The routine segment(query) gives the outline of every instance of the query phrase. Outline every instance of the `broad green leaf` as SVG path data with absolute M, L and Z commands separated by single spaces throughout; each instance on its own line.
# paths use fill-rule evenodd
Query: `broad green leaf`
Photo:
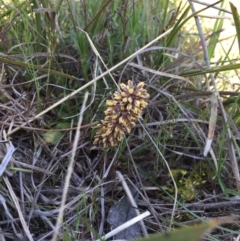
M 224 223 L 230 223 L 234 221 L 237 217 L 232 216 L 228 216 L 226 217 L 222 217 L 211 220 L 205 223 L 204 223 L 189 227 L 184 227 L 172 232 L 168 233 L 153 235 L 148 238 L 135 239 L 135 241 L 198 241 L 207 233 L 211 231 L 215 227 Z
M 57 131 L 50 131 L 45 133 L 44 132 L 43 137 L 44 141 L 48 144 L 56 145 L 57 143 L 61 138 L 64 134 L 63 132 Z
M 61 138 L 63 137 L 64 133 L 65 132 L 60 131 L 56 131 L 53 129 L 54 130 L 49 130 L 49 131 L 43 134 L 43 138 L 46 143 L 49 144 L 56 145 Z M 70 125 L 70 123 L 66 122 L 61 122 L 57 124 L 56 129 L 62 129 L 62 128 L 64 129 L 69 127 Z

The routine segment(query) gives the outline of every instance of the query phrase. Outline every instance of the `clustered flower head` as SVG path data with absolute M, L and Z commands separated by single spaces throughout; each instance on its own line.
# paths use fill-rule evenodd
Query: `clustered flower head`
M 130 79 L 127 85 L 123 84 L 124 83 L 120 84 L 121 92 L 115 91 L 113 100 L 107 100 L 106 102 L 107 108 L 105 112 L 105 118 L 97 125 L 98 129 L 95 135 L 93 144 L 102 148 L 112 147 L 117 145 L 121 140 L 125 133 L 130 133 L 131 129 L 135 126 L 135 121 L 141 117 L 142 111 L 148 104 L 145 100 L 150 96 L 144 88 L 144 83 L 140 82 L 136 87 Z

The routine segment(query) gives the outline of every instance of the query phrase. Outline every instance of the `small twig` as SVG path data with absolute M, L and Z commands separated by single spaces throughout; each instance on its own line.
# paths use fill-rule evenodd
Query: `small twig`
M 101 184 L 100 189 L 101 195 L 100 199 L 101 207 L 101 220 L 99 229 L 98 234 L 101 236 L 103 233 L 104 228 L 105 216 L 105 194 L 103 186 Z
M 198 17 L 204 18 L 219 19 L 226 19 L 231 20 L 234 18 L 225 16 L 217 15 L 211 15 L 197 14 Z
M 116 159 L 118 154 L 119 147 L 118 147 L 115 153 L 115 154 L 112 159 L 111 163 L 109 164 L 107 169 L 103 176 L 103 179 L 107 178 L 108 175 L 110 171 L 112 166 Z
M 178 118 L 176 119 L 161 121 L 150 122 L 145 124 L 146 127 L 154 126 L 158 126 L 168 124 L 175 124 L 179 122 L 195 122 L 208 124 L 210 122 L 203 120 L 199 119 L 187 118 Z M 136 127 L 140 127 L 142 125 L 137 124 Z
M 195 91 L 191 92 L 186 92 L 183 94 L 181 94 L 173 97 L 177 100 L 179 100 L 183 99 L 190 100 L 191 98 L 195 98 L 203 96 L 210 97 L 212 95 L 212 91 Z M 149 106 L 158 106 L 162 104 L 166 104 L 168 103 L 167 99 L 163 99 L 163 97 L 161 100 L 153 101 L 152 100 L 149 104 Z M 224 96 L 228 95 L 233 96 L 238 96 L 239 94 L 238 92 L 226 91 L 219 91 L 220 96 Z
M 102 238 L 95 241 L 98 241 L 105 240 L 113 236 L 127 228 L 132 225 L 140 221 L 151 214 L 149 213 L 151 212 L 147 211 L 134 218 L 121 225 L 115 229 L 106 234 L 105 236 L 101 237 Z
M 202 210 L 217 209 L 221 208 L 230 207 L 238 205 L 240 205 L 240 200 L 238 199 L 234 199 L 236 200 L 231 200 L 222 202 L 212 203 L 195 203 L 185 204 L 185 207 L 190 208 L 196 208 L 198 211 L 199 209 Z
M 47 170 L 33 165 L 30 165 L 26 163 L 19 161 L 17 161 L 13 159 L 12 158 L 11 163 L 13 163 L 17 165 L 22 166 L 22 167 L 30 169 L 32 171 L 40 172 L 44 173 L 48 175 L 53 175 L 53 172 Z M 13 168 L 12 168 L 13 170 L 15 169 Z
M 142 70 L 145 71 L 152 73 L 156 75 L 163 76 L 175 79 L 178 79 L 186 82 L 191 85 L 195 87 L 193 83 L 188 79 L 181 76 L 176 75 L 167 73 L 165 72 L 160 71 L 152 69 L 142 66 L 139 65 L 134 63 L 129 63 L 129 65 Z
M 196 0 L 192 0 L 192 2 L 195 2 L 202 5 L 209 6 L 212 8 L 216 9 L 223 12 L 230 14 L 233 14 L 231 12 L 223 8 L 216 6 L 212 6 L 210 5 L 212 5 L 212 4 L 205 2 Z
M 2 176 L 6 169 L 8 165 L 12 158 L 13 152 L 14 154 L 15 149 L 10 140 L 10 144 L 6 154 L 1 162 L 0 167 L 0 177 Z
M 1 126 L 2 125 L 13 126 L 20 129 L 23 129 L 35 131 L 47 132 L 52 131 L 60 131 L 62 132 L 76 130 L 78 129 L 78 127 L 68 128 L 55 128 L 57 129 L 53 128 L 46 129 L 42 128 L 39 128 L 27 126 L 24 126 L 16 124 L 9 123 L 4 121 L 0 121 Z M 91 127 L 96 125 L 100 122 L 98 121 L 96 121 L 88 124 L 82 125 L 81 124 L 80 129 L 83 129 Z

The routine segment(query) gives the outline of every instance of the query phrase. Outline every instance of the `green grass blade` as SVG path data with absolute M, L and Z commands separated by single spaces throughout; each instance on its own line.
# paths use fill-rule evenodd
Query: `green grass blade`
M 212 68 L 208 69 L 194 70 L 183 73 L 182 72 L 182 76 L 187 77 L 201 75 L 201 74 L 216 73 L 232 70 L 236 70 L 240 68 L 240 64 L 228 64 L 230 65 L 226 65 L 219 67 Z
M 230 217 L 225 217 L 209 221 L 205 223 L 200 224 L 190 227 L 184 227 L 177 230 L 169 233 L 167 234 L 160 234 L 154 235 L 146 239 L 147 238 L 136 239 L 136 241 L 142 241 L 146 240 L 151 241 L 197 241 L 201 239 L 204 235 L 212 229 L 219 225 L 223 223 L 233 222 L 234 218 Z
M 240 52 L 240 20 L 238 11 L 236 7 L 230 2 L 231 12 L 232 10 L 233 19 L 235 24 L 237 36 L 239 48 L 239 54 Z
M 74 76 L 63 73 L 59 71 L 48 69 L 50 68 L 45 68 L 38 66 L 40 65 L 35 65 L 28 63 L 23 62 L 6 56 L 0 56 L 0 62 L 13 65 L 22 67 L 23 68 L 29 68 L 42 71 L 43 72 L 58 76 L 67 78 L 68 79 L 76 80 L 77 78 L 74 77 Z

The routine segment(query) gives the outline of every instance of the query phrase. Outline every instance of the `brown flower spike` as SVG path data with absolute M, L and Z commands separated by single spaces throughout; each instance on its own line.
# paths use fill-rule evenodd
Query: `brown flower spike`
M 144 88 L 144 83 L 140 82 L 135 88 L 133 83 L 130 79 L 127 85 L 123 84 L 124 83 L 120 84 L 121 92 L 115 92 L 113 100 L 106 100 L 107 110 L 103 113 L 105 113 L 105 119 L 103 120 L 97 125 L 98 129 L 95 135 L 93 144 L 102 148 L 112 147 L 117 145 L 121 140 L 125 133 L 130 133 L 131 129 L 135 126 L 135 121 L 141 117 L 142 111 L 148 104 L 145 100 L 150 96 Z

